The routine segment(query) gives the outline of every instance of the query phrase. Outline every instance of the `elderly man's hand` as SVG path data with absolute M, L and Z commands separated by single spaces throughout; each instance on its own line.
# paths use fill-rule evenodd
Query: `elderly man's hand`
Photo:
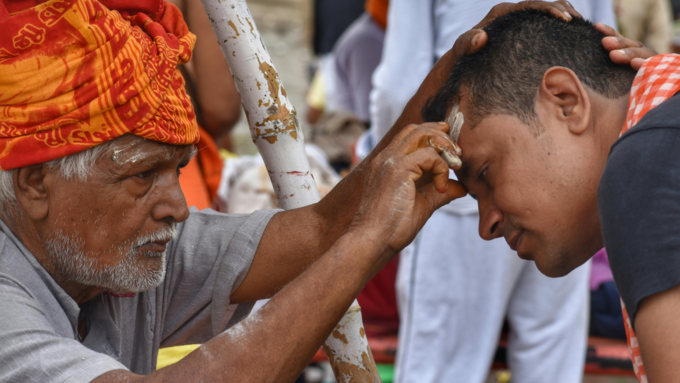
M 522 9 L 534 9 L 546 11 L 558 18 L 568 21 L 573 17 L 583 18 L 581 14 L 577 12 L 569 2 L 560 0 L 555 2 L 535 1 L 524 1 L 517 3 L 501 3 L 493 7 L 481 22 L 458 38 L 449 53 L 454 63 L 459 57 L 477 52 L 486 44 L 488 38 L 483 28 L 495 19 L 508 13 Z M 654 50 L 646 47 L 638 41 L 623 37 L 611 27 L 600 23 L 594 26 L 606 36 L 602 42 L 605 49 L 610 52 L 610 59 L 614 62 L 621 65 L 630 65 L 634 70 L 638 70 L 644 60 L 657 54 Z
M 465 188 L 457 182 L 449 179 L 449 167 L 440 154 L 444 151 L 455 153 L 459 150 L 447 134 L 448 123 L 428 123 L 420 125 L 410 125 L 405 128 L 390 142 L 388 146 L 367 165 L 362 200 L 349 230 L 368 236 L 382 245 L 385 262 L 409 243 L 436 209 L 466 194 Z M 427 183 L 420 186 L 423 179 L 427 179 Z
M 568 21 L 575 17 L 582 17 L 572 6 L 569 2 L 560 0 L 555 2 L 535 1 L 524 1 L 517 3 L 502 3 L 498 4 L 492 8 L 482 21 L 470 30 L 460 36 L 455 42 L 453 47 L 449 52 L 454 58 L 454 63 L 459 58 L 465 55 L 474 53 L 481 49 L 486 43 L 488 37 L 483 29 L 487 25 L 497 18 L 506 14 L 523 9 L 533 9 L 542 10 L 550 13 L 556 17 Z
M 603 38 L 602 42 L 605 49 L 610 52 L 610 58 L 614 63 L 622 65 L 629 65 L 635 70 L 639 70 L 644 60 L 658 54 L 653 49 L 646 47 L 640 42 L 632 39 L 626 38 L 617 32 L 612 27 L 599 23 L 594 26 L 601 32 L 608 36 Z

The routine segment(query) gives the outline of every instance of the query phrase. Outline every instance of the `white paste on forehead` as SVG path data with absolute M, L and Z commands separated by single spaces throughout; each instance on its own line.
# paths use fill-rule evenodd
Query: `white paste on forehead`
M 123 144 L 118 144 L 111 150 L 112 152 L 111 160 L 118 163 L 118 165 L 123 166 L 130 164 L 134 164 L 148 160 L 152 158 L 145 147 L 140 145 L 148 140 L 146 139 L 143 140 L 139 140 Z M 176 153 L 176 147 L 172 154 L 168 153 L 168 158 L 173 158 Z M 194 152 L 195 154 L 195 147 Z
M 458 104 L 455 104 L 452 109 L 446 120 L 450 127 L 449 135 L 457 145 L 458 140 L 464 121 L 464 116 L 462 112 L 459 112 L 459 108 Z

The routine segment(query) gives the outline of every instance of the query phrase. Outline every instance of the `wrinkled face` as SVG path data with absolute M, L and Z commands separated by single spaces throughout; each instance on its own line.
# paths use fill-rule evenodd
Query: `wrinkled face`
M 179 169 L 187 164 L 193 153 L 193 146 L 175 146 L 158 143 L 130 135 L 125 135 L 115 141 L 112 146 L 99 157 L 86 182 L 64 179 L 54 174 L 45 175 L 45 186 L 48 195 L 49 211 L 45 226 L 40 232 L 46 252 L 58 273 L 71 281 L 88 286 L 95 286 L 115 292 L 130 292 L 147 290 L 161 284 L 165 275 L 165 257 L 166 245 L 175 235 L 175 224 L 188 218 L 188 209 L 178 181 Z
M 496 115 L 485 118 L 471 130 L 467 120 L 458 139 L 462 152 L 463 168 L 455 173 L 478 201 L 480 213 L 480 236 L 487 240 L 503 237 L 522 259 L 534 260 L 541 272 L 549 276 L 562 276 L 583 263 L 602 247 L 597 206 L 597 187 L 604 163 L 595 146 L 586 135 L 576 136 L 536 105 L 536 112 L 544 128 L 536 130 L 515 117 L 507 115 Z M 464 99 L 460 104 L 460 110 L 465 114 L 466 104 Z

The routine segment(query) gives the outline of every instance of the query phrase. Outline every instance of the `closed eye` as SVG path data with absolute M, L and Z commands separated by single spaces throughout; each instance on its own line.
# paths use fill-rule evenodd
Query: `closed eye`
M 139 178 L 145 180 L 143 179 L 148 179 L 154 173 L 150 170 L 143 172 L 135 175 L 135 177 Z
M 478 174 L 477 179 L 478 181 L 488 183 L 485 177 L 488 169 L 488 167 L 486 167 Z
M 181 174 L 181 169 L 187 166 L 188 165 L 188 161 L 185 163 L 181 163 L 178 165 L 176 170 L 177 176 L 180 176 Z

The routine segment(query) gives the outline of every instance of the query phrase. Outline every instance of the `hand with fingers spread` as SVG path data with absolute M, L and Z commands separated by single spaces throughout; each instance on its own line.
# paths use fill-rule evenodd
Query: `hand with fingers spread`
M 351 226 L 350 230 L 370 235 L 373 240 L 378 240 L 383 246 L 381 264 L 387 261 L 411 241 L 436 209 L 466 194 L 465 188 L 457 182 L 449 179 L 449 166 L 440 154 L 444 152 L 460 154 L 460 150 L 447 134 L 448 123 L 427 123 L 420 125 L 410 125 L 403 129 L 388 146 L 367 165 L 362 198 Z
M 550 13 L 556 17 L 569 22 L 573 17 L 583 17 L 572 6 L 568 1 L 544 2 L 546 1 L 523 1 L 518 3 L 501 3 L 493 7 L 482 21 L 470 30 L 459 37 L 450 52 L 457 58 L 477 52 L 486 44 L 487 36 L 483 29 L 487 25 L 497 18 L 506 14 L 523 9 L 533 9 L 542 10 Z
M 502 3 L 495 6 L 491 9 L 485 18 L 472 29 L 459 37 L 450 52 L 456 59 L 468 54 L 477 53 L 486 43 L 488 38 L 483 28 L 496 18 L 517 10 L 530 8 L 548 12 L 558 18 L 569 21 L 574 17 L 582 18 L 581 14 L 577 12 L 569 2 L 560 0 L 555 2 L 533 1 L 525 1 L 517 3 Z M 657 54 L 654 50 L 646 47 L 638 41 L 624 37 L 611 27 L 598 23 L 595 27 L 606 36 L 602 42 L 605 49 L 610 52 L 610 59 L 614 62 L 621 65 L 630 65 L 634 70 L 638 70 L 644 60 Z
M 600 23 L 594 25 L 598 30 L 607 36 L 602 41 L 604 48 L 610 52 L 610 58 L 614 63 L 622 65 L 630 65 L 634 70 L 638 70 L 646 59 L 659 54 L 652 49 L 644 46 L 641 42 L 624 37 L 611 27 Z

